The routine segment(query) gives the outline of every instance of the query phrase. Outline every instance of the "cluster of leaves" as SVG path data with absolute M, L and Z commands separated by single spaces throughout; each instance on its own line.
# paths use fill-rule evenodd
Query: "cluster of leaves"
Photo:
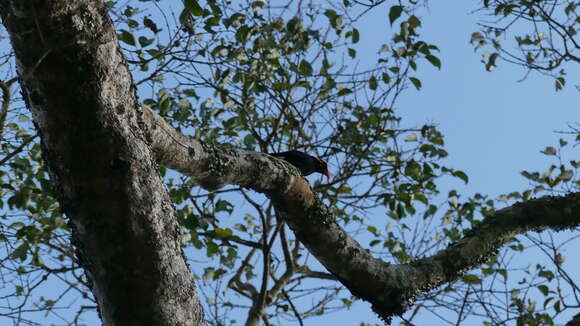
M 566 69 L 570 68 L 570 63 L 580 63 L 580 45 L 577 40 L 577 35 L 580 23 L 580 3 L 573 1 L 564 1 L 542 0 L 538 1 L 502 0 L 485 0 L 482 10 L 494 17 L 494 21 L 481 23 L 482 29 L 472 34 L 471 41 L 475 49 L 487 48 L 491 49 L 483 53 L 483 62 L 487 70 L 491 71 L 497 66 L 499 58 L 511 63 L 523 66 L 529 71 L 537 71 L 555 78 L 555 90 L 561 90 L 566 84 Z M 502 43 L 506 39 L 510 41 L 515 40 L 515 50 L 508 47 Z
M 573 246 L 579 235 L 569 232 L 561 237 L 549 232 L 539 234 L 527 234 L 522 237 L 513 238 L 507 248 L 487 261 L 479 268 L 463 276 L 460 282 L 456 282 L 432 294 L 438 296 L 439 307 L 455 311 L 461 310 L 465 312 L 457 318 L 464 320 L 469 315 L 482 315 L 487 326 L 514 322 L 520 325 L 554 325 L 554 318 L 568 309 L 573 309 L 579 305 L 577 281 L 566 264 L 565 252 Z M 571 141 L 561 138 L 556 146 L 548 146 L 541 153 L 550 159 L 557 161 L 557 165 L 552 163 L 545 172 L 522 171 L 522 176 L 530 181 L 530 188 L 520 192 L 516 191 L 500 196 L 497 201 L 490 199 L 486 196 L 476 194 L 462 203 L 458 202 L 459 196 L 455 191 L 449 194 L 453 199 L 449 205 L 456 210 L 448 210 L 445 216 L 451 217 L 443 231 L 448 238 L 454 241 L 458 241 L 463 233 L 479 223 L 480 219 L 494 213 L 497 204 L 512 204 L 548 194 L 559 195 L 578 191 L 580 187 L 578 170 L 579 164 L 574 160 L 564 161 L 567 151 L 574 151 L 574 147 L 578 145 L 577 131 L 567 132 L 576 138 Z M 517 266 L 513 263 L 515 257 L 521 257 L 530 255 L 529 265 Z M 478 300 L 467 300 L 472 295 L 476 295 Z M 532 254 L 529 248 L 537 248 Z

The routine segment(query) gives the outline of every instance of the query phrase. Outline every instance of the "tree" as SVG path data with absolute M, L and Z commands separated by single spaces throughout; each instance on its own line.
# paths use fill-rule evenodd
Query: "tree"
M 31 158 L 21 159 L 12 178 L 27 181 L 7 201 L 11 208 L 30 212 L 31 220 L 12 224 L 10 258 L 24 264 L 15 272 L 61 274 L 79 291 L 91 290 L 104 323 L 125 325 L 160 324 L 203 324 L 202 308 L 181 248 L 182 240 L 204 250 L 209 257 L 220 257 L 218 266 L 205 268 L 203 277 L 218 282 L 228 274 L 227 286 L 249 300 L 247 325 L 266 323 L 275 315 L 290 314 L 299 320 L 332 308 L 329 303 L 339 299 L 340 283 L 355 297 L 371 302 L 374 311 L 387 321 L 405 311 L 428 290 L 460 280 L 466 285 L 483 283 L 480 276 L 463 272 L 481 265 L 483 276 L 507 274 L 494 254 L 509 241 L 514 250 L 520 250 L 513 237 L 524 232 L 578 227 L 579 194 L 571 192 L 576 162 L 569 169 L 562 164 L 556 177 L 528 172 L 524 175 L 538 184 L 531 192 L 509 194 L 525 201 L 501 209 L 481 195 L 460 203 L 452 192 L 445 212 L 438 204 L 438 178 L 448 175 L 467 181 L 466 173 L 443 166 L 437 161 L 446 155 L 442 136 L 435 126 L 402 127 L 393 105 L 407 86 L 422 87 L 414 72 L 424 61 L 440 68 L 437 47 L 419 39 L 420 22 L 412 6 L 390 6 L 390 24 L 401 22 L 391 44 L 383 45 L 376 66 L 360 72 L 336 65 L 336 52 L 344 45 L 350 58 L 358 55 L 351 45 L 359 41 L 354 5 L 346 2 L 340 7 L 296 7 L 297 16 L 284 16 L 291 6 L 276 8 L 259 1 L 238 8 L 229 3 L 185 1 L 173 20 L 166 15 L 167 40 L 144 36 L 160 33 L 161 22 L 144 15 L 142 26 L 136 18 L 144 14 L 127 4 L 122 11 L 111 2 L 13 1 L 2 3 L 0 12 L 14 49 L 24 100 L 31 111 L 51 182 L 33 162 L 39 160 L 38 146 L 30 150 Z M 448 240 L 433 239 L 426 251 L 418 251 L 393 233 L 384 238 L 359 212 L 385 206 L 391 219 L 398 222 L 404 235 L 409 218 L 427 224 L 444 216 L 452 224 L 444 230 Z M 264 153 L 286 148 L 316 149 L 323 158 L 332 158 L 341 170 L 331 183 L 310 185 L 290 166 Z M 343 225 L 361 225 L 377 237 L 369 245 L 384 244 L 392 264 L 376 258 L 345 231 Z M 317 303 L 300 313 L 293 302 L 308 285 L 301 282 L 311 279 L 325 280 L 332 285 L 316 287 Z M 253 210 L 242 223 L 226 224 L 218 219 L 238 209 L 228 196 L 238 191 Z M 520 322 L 548 323 L 549 314 L 537 313 L 516 295 L 511 306 Z M 542 191 L 541 185 L 568 191 L 560 197 L 529 198 Z M 136 87 L 149 83 L 155 97 L 137 101 Z M 304 257 L 304 247 L 328 270 L 313 270 Z M 70 234 L 78 254 L 74 255 L 54 234 Z M 17 155 L 36 138 L 32 134 L 8 149 Z M 11 80 L 3 85 L 5 108 L 11 100 Z M 54 257 L 67 262 L 57 269 L 42 257 Z M 218 325 L 224 316 L 213 312 L 206 319 Z M 228 310 L 233 304 L 226 299 L 212 306 Z M 55 208 L 53 196 L 68 219 L 68 226 Z M 165 170 L 165 166 L 188 177 L 179 179 Z M 249 189 L 267 195 L 267 200 L 249 193 Z M 251 262 L 257 252 L 263 257 L 258 265 Z M 55 302 L 47 300 L 43 309 L 53 309 Z M 546 148 L 546 155 L 558 154 L 556 148 Z M 190 100 L 198 100 L 200 110 L 194 110 Z M 15 288 L 17 297 L 30 290 Z M 449 285 L 444 292 L 462 292 Z M 165 188 L 161 175 L 166 175 L 169 191 Z M 31 128 L 15 124 L 14 130 Z M 370 10 L 383 3 L 369 3 Z M 352 299 L 342 298 L 347 307 Z M 355 182 L 366 186 L 354 189 Z

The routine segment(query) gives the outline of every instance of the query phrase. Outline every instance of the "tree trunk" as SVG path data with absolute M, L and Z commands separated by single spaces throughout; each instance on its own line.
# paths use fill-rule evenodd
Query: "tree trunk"
M 44 158 L 53 182 L 55 195 L 69 219 L 80 262 L 91 282 L 91 289 L 97 300 L 104 325 L 204 325 L 202 308 L 198 299 L 193 279 L 180 247 L 180 232 L 171 203 L 150 150 L 144 129 L 132 79 L 119 45 L 113 25 L 102 1 L 84 0 L 13 0 L 0 2 L 0 15 L 10 35 L 18 64 L 18 72 L 24 95 L 41 138 Z

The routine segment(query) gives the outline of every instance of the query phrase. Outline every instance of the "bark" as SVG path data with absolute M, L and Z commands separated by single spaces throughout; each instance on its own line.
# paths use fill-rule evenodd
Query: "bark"
M 145 136 L 131 76 L 118 43 L 114 28 L 102 1 L 86 0 L 7 0 L 0 2 L 0 16 L 9 33 L 16 57 L 21 86 L 41 138 L 43 153 L 61 207 L 69 219 L 81 263 L 91 281 L 91 289 L 98 302 L 102 320 L 105 325 L 204 325 L 202 310 L 192 277 L 180 247 L 180 233 L 172 206 Z
M 432 256 L 406 264 L 394 265 L 375 258 L 337 224 L 331 208 L 325 206 L 302 177 L 283 162 L 268 155 L 249 152 L 217 144 L 209 144 L 181 135 L 161 118 L 145 108 L 144 120 L 151 134 L 153 149 L 159 162 L 191 177 L 207 188 L 214 189 L 227 184 L 235 184 L 264 193 L 269 196 L 296 236 L 321 263 L 344 285 L 355 295 L 371 303 L 374 311 L 387 322 L 394 315 L 400 315 L 410 307 L 418 293 L 458 279 L 464 272 L 479 265 L 495 254 L 500 247 L 510 241 L 516 235 L 531 231 L 571 229 L 580 226 L 580 193 L 574 193 L 564 197 L 547 197 L 531 200 L 505 208 L 488 217 L 461 240 Z
M 580 313 L 578 314 L 577 314 L 564 326 L 580 326 Z

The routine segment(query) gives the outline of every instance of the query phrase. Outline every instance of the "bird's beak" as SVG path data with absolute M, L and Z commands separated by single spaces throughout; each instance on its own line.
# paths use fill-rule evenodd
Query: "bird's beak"
M 328 178 L 326 179 L 330 179 L 331 175 L 328 170 L 324 171 L 323 174 Z

